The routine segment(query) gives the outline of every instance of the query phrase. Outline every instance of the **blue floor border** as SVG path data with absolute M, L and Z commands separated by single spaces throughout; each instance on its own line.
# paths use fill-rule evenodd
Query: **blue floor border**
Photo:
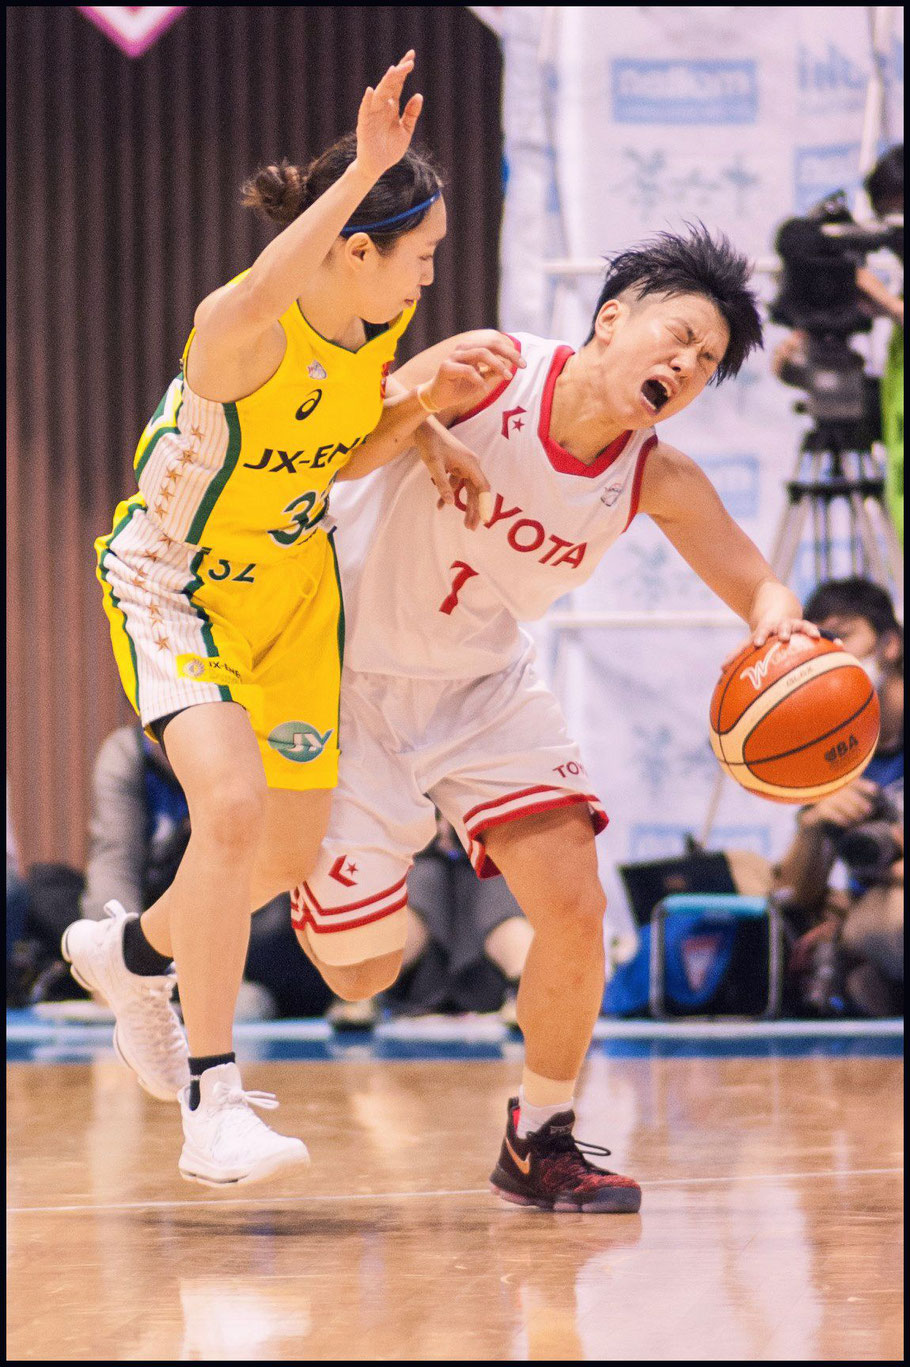
M 845 1056 L 891 1057 L 903 1055 L 903 1021 L 899 1019 L 875 1021 L 757 1021 L 733 1019 L 655 1021 L 600 1018 L 595 1029 L 590 1055 L 633 1058 L 666 1057 L 778 1057 Z M 395 1018 L 380 1023 L 374 1031 L 337 1032 L 323 1019 L 239 1022 L 234 1028 L 238 1059 L 248 1061 L 285 1060 L 519 1060 L 522 1055 L 521 1036 L 509 1031 L 496 1016 L 452 1017 Z M 95 1019 L 72 1020 L 40 1008 L 7 1011 L 7 1059 L 11 1062 L 48 1063 L 84 1063 L 113 1056 L 110 1021 Z M 84 1003 L 88 1015 L 94 1008 Z

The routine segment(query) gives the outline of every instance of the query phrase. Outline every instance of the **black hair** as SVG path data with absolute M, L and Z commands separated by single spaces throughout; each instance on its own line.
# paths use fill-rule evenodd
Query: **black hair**
M 687 225 L 688 236 L 663 231 L 651 239 L 612 258 L 595 310 L 588 342 L 593 338 L 597 315 L 605 303 L 631 289 L 639 300 L 650 294 L 672 296 L 688 294 L 705 296 L 718 309 L 729 329 L 729 342 L 713 379 L 717 382 L 737 374 L 751 350 L 762 346 L 762 328 L 755 295 L 748 287 L 751 270 L 750 262 L 720 232 L 714 238 L 702 222 Z
M 883 153 L 864 181 L 864 187 L 869 197 L 874 212 L 880 216 L 888 212 L 890 207 L 898 204 L 902 206 L 904 185 L 903 166 L 903 143 L 891 147 Z
M 380 252 L 390 250 L 398 239 L 415 228 L 423 221 L 431 206 L 425 203 L 443 187 L 441 175 L 426 152 L 412 145 L 397 163 L 385 171 L 351 215 L 347 226 L 357 226 L 368 233 Z M 291 223 L 337 181 L 356 157 L 357 144 L 356 133 L 343 136 L 304 169 L 290 164 L 285 160 L 261 169 L 242 186 L 242 202 L 283 227 Z M 386 228 L 369 229 L 371 223 L 380 224 L 413 208 L 415 212 Z
M 824 581 L 814 589 L 804 607 L 805 619 L 818 624 L 835 617 L 860 617 L 867 621 L 878 637 L 890 632 L 896 632 L 902 637 L 902 629 L 897 619 L 892 599 L 886 589 L 870 580 L 858 576 L 837 580 Z

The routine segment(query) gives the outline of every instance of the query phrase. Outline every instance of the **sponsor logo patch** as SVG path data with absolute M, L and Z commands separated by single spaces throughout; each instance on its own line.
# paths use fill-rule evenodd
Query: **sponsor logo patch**
M 317 388 L 310 393 L 301 404 L 296 411 L 295 417 L 299 422 L 308 417 L 316 408 L 322 396 L 322 390 Z
M 520 431 L 524 425 L 522 420 L 521 415 L 526 413 L 526 409 L 520 406 L 503 412 L 501 426 L 501 435 L 509 440 L 510 431 Z M 511 421 L 512 427 L 509 426 Z
M 312 361 L 307 368 L 307 372 L 310 377 L 315 380 L 323 380 L 327 378 L 327 372 L 319 361 Z
M 277 726 L 268 737 L 268 744 L 282 756 L 295 763 L 308 763 L 318 758 L 323 752 L 334 730 L 330 728 L 324 735 L 308 722 L 288 721 Z
M 359 867 L 353 862 L 349 860 L 347 855 L 342 855 L 335 860 L 329 873 L 330 877 L 344 886 L 351 887 L 357 883 L 356 876 Z
M 199 682 L 211 682 L 223 686 L 237 685 L 242 683 L 242 676 L 238 670 L 221 659 L 204 657 L 192 654 L 179 654 L 176 660 L 177 676 Z

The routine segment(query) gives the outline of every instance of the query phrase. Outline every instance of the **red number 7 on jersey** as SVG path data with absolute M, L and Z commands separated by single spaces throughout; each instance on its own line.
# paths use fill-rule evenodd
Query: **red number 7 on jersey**
M 457 561 L 452 563 L 450 568 L 457 571 L 453 579 L 451 591 L 441 604 L 438 610 L 447 615 L 452 613 L 458 602 L 459 594 L 464 585 L 471 577 L 476 576 L 478 572 L 465 562 Z

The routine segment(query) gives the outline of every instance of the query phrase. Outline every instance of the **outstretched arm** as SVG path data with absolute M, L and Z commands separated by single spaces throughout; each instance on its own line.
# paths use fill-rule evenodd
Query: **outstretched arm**
M 240 282 L 220 288 L 206 298 L 197 309 L 195 323 L 201 337 L 227 350 L 248 346 L 293 304 L 306 280 L 324 261 L 345 223 L 383 173 L 405 156 L 422 107 L 422 95 L 413 95 L 400 113 L 399 104 L 405 82 L 414 65 L 414 51 L 409 51 L 396 66 L 389 68 L 375 89 L 367 88 L 358 113 L 356 158 L 339 179 L 265 248 Z
M 447 425 L 479 403 L 492 390 L 526 364 L 510 338 L 491 329 L 459 335 L 421 353 L 388 379 L 385 410 L 378 426 L 355 452 L 337 477 L 340 481 L 360 478 L 395 459 L 411 447 L 415 447 L 437 489 L 441 503 L 453 504 L 458 485 L 465 485 L 467 506 L 465 525 L 474 530 L 485 515 L 484 502 L 490 486 L 473 453 L 447 430 Z
M 818 627 L 802 619 L 802 609 L 798 599 L 778 578 L 754 543 L 728 514 L 711 482 L 692 460 L 676 449 L 660 442 L 647 458 L 640 496 L 640 510 L 649 514 L 698 576 L 739 616 L 748 623 L 753 643 L 759 647 L 774 633 L 786 642 L 795 631 L 818 638 Z

